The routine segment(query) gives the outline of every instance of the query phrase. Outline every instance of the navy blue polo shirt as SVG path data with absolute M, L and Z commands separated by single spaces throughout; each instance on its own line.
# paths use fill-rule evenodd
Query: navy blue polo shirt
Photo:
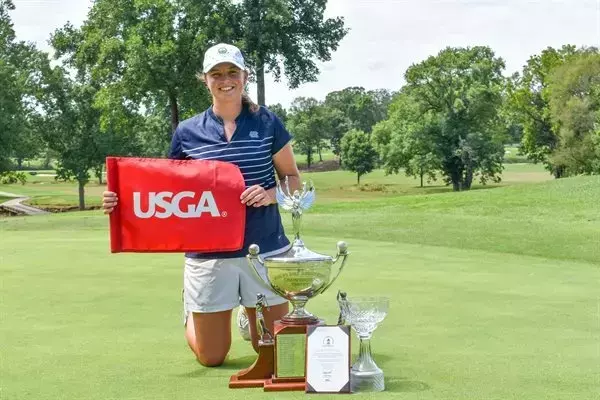
M 244 178 L 246 186 L 260 185 L 266 189 L 276 186 L 275 172 L 272 157 L 290 141 L 291 136 L 277 116 L 263 106 L 256 112 L 251 112 L 245 104 L 236 120 L 236 129 L 229 143 L 226 139 L 223 120 L 213 112 L 212 106 L 202 113 L 180 122 L 173 135 L 169 155 L 173 159 L 194 159 L 215 160 L 233 163 L 239 167 Z M 267 206 L 246 208 L 246 216 L 244 246 L 241 250 L 232 252 L 206 253 L 186 253 L 186 257 L 199 258 L 219 258 L 246 257 L 250 244 L 258 244 L 263 254 L 287 248 L 290 243 L 284 232 L 277 203 Z

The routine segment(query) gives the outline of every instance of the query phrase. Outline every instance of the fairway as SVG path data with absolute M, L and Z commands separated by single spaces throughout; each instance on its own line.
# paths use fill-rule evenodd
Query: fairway
M 599 399 L 600 378 L 600 176 L 552 180 L 531 178 L 541 171 L 515 164 L 506 166 L 513 178 L 500 187 L 453 194 L 434 184 L 425 190 L 415 187 L 416 181 L 399 176 L 384 177 L 380 171 L 366 177 L 363 181 L 386 189 L 369 191 L 354 186 L 356 176 L 343 172 L 308 174 L 316 183 L 317 201 L 304 220 L 304 239 L 309 249 L 333 256 L 337 240 L 347 240 L 351 254 L 344 272 L 328 292 L 310 301 L 306 308 L 333 324 L 337 319 L 336 293 L 339 288 L 353 295 L 388 295 L 391 299 L 389 315 L 373 336 L 373 356 L 386 375 L 386 392 L 370 395 L 355 395 L 363 398 L 525 400 Z M 251 364 L 256 356 L 249 345 L 234 331 L 231 354 L 223 368 L 204 368 L 195 361 L 183 337 L 181 299 L 182 255 L 109 254 L 108 219 L 98 211 L 0 219 L 1 328 L 1 400 L 114 399 L 184 399 L 340 398 L 336 396 L 308 396 L 300 392 L 270 394 L 258 389 L 227 389 L 228 376 Z M 3 191 L 32 194 L 32 184 L 19 191 L 19 184 Z M 57 199 L 68 189 L 57 183 Z M 283 215 L 287 230 L 291 232 L 290 215 Z M 353 352 L 356 357 L 357 342 L 353 336 Z

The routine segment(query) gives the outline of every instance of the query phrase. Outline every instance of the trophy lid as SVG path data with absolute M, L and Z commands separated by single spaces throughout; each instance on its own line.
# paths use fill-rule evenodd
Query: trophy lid
M 318 262 L 333 262 L 333 258 L 330 256 L 320 254 L 312 251 L 306 248 L 302 240 L 296 239 L 291 248 L 285 252 L 273 256 L 265 257 L 265 262 L 288 263 Z

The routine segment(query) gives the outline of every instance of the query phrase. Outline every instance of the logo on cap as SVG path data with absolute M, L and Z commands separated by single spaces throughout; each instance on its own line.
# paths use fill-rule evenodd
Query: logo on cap
M 223 47 L 221 47 L 220 49 L 219 47 L 218 53 L 223 55 L 228 53 L 228 52 L 227 48 Z

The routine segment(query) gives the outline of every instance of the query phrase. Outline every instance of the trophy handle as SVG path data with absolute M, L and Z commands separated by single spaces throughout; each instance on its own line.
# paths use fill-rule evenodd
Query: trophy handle
M 251 267 L 251 269 L 254 273 L 258 280 L 267 290 L 272 291 L 274 290 L 268 281 L 265 281 L 258 271 L 255 264 L 255 260 L 265 269 L 265 265 L 262 259 L 259 255 L 260 250 L 259 245 L 253 244 L 249 246 L 249 253 L 246 257 Z
M 337 244 L 337 249 L 338 249 L 336 257 L 333 259 L 333 263 L 332 265 L 336 264 L 338 260 L 342 257 L 342 261 L 337 273 L 329 283 L 322 289 L 320 293 L 325 292 L 335 281 L 343 270 L 346 260 L 349 254 L 347 250 L 347 244 L 343 241 L 339 241 Z

